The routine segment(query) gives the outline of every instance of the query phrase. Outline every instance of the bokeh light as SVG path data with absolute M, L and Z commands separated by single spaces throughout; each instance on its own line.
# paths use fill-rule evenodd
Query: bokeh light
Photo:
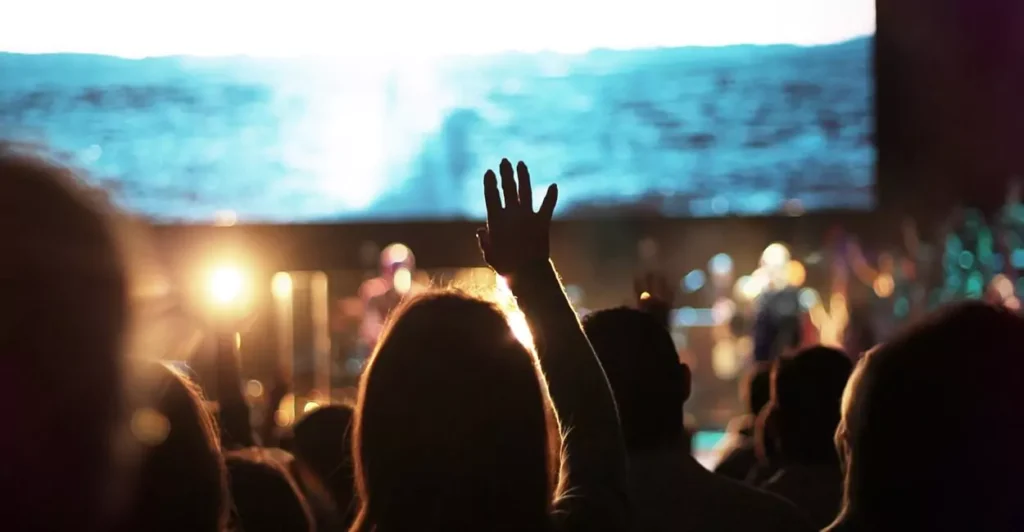
M 698 269 L 695 269 L 688 273 L 683 280 L 683 289 L 687 292 L 695 292 L 701 289 L 706 282 L 706 277 L 703 271 Z
M 803 264 L 796 260 L 790 260 L 786 266 L 786 280 L 789 285 L 795 287 L 799 287 L 803 285 L 806 280 L 806 270 Z
M 213 303 L 220 305 L 230 305 L 238 302 L 246 296 L 245 292 L 246 286 L 246 276 L 242 269 L 235 266 L 227 265 L 216 267 L 211 273 L 208 282 L 208 289 L 210 297 Z
M 393 285 L 396 293 L 400 295 L 406 295 L 412 290 L 412 274 L 409 269 L 402 267 L 395 271 L 393 278 Z
M 261 398 L 264 392 L 264 388 L 261 382 L 257 380 L 248 380 L 245 387 L 246 395 L 252 398 Z
M 773 243 L 766 248 L 762 254 L 761 261 L 762 265 L 769 268 L 780 268 L 790 261 L 791 256 L 788 248 L 783 243 Z
M 873 289 L 876 295 L 881 298 L 887 298 L 891 296 L 895 289 L 895 282 L 891 274 L 887 273 L 882 273 L 876 277 L 873 283 Z
M 147 408 L 143 408 L 135 411 L 132 416 L 130 424 L 130 428 L 133 435 L 140 443 L 152 447 L 161 444 L 169 434 L 171 429 L 169 420 L 162 414 L 154 409 Z
M 271 286 L 272 295 L 277 299 L 286 299 L 292 297 L 293 285 L 291 275 L 287 272 L 278 272 L 272 277 Z
M 733 260 L 727 253 L 719 253 L 712 257 L 708 265 L 709 270 L 712 275 L 721 276 L 729 275 L 733 269 Z

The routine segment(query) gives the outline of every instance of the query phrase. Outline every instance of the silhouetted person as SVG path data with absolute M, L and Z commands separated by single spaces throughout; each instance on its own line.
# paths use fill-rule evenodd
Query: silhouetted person
M 132 508 L 123 531 L 180 532 L 222 532 L 227 525 L 229 509 L 228 489 L 224 460 L 221 450 L 218 430 L 212 417 L 206 409 L 203 395 L 197 386 L 175 370 L 162 364 L 154 364 L 158 389 L 162 390 L 154 409 L 137 413 L 133 422 L 133 431 L 149 447 L 142 459 Z
M 504 313 L 494 304 L 454 291 L 431 292 L 410 298 L 394 313 L 364 374 L 356 413 L 355 446 L 356 477 L 362 508 L 354 529 L 381 532 L 408 531 L 472 531 L 623 530 L 627 528 L 625 456 L 613 400 L 607 382 L 549 261 L 548 232 L 557 192 L 550 188 L 539 213 L 532 213 L 532 191 L 525 165 L 520 164 L 518 190 L 511 166 L 506 159 L 501 166 L 504 207 L 493 171 L 484 176 L 489 227 L 477 233 L 486 260 L 498 274 L 505 276 L 532 328 L 537 348 L 536 357 L 516 338 Z M 561 443 L 551 405 L 565 424 L 566 434 Z M 560 480 L 558 450 L 563 444 L 566 451 Z M 547 378 L 549 401 L 540 369 Z
M 848 384 L 842 405 L 842 424 L 835 438 L 846 465 L 845 495 L 842 513 L 831 531 L 903 531 L 907 530 L 996 532 L 1024 530 L 1024 509 L 1020 497 L 1024 466 L 1020 440 L 1024 426 L 1024 319 L 1004 308 L 972 302 L 944 308 L 864 356 Z
M 807 514 L 818 528 L 828 526 L 838 514 L 842 489 L 842 476 L 839 458 L 834 447 L 833 438 L 840 419 L 840 403 L 843 392 L 852 370 L 852 362 L 844 352 L 818 345 L 801 351 L 791 358 L 778 360 L 772 375 L 772 398 L 767 408 L 767 436 L 773 439 L 779 454 L 779 471 L 761 487 L 780 495 L 791 501 Z
M 292 448 L 296 460 L 295 465 L 296 477 L 305 492 L 314 497 L 320 493 L 328 494 L 331 508 L 338 516 L 346 529 L 354 519 L 356 507 L 352 453 L 352 428 L 353 408 L 347 405 L 332 405 L 318 408 L 295 424 Z
M 258 448 L 231 451 L 225 456 L 232 499 L 235 506 L 241 530 L 245 532 L 311 532 L 316 530 L 312 514 L 299 490 L 285 469 L 271 457 Z
M 757 416 L 770 400 L 771 366 L 762 364 L 754 367 L 746 378 L 742 393 L 747 409 L 747 413 L 733 421 L 729 428 L 729 437 L 733 440 L 730 445 L 723 453 L 723 457 L 715 468 L 715 472 L 738 481 L 754 481 L 759 472 L 754 469 L 770 466 L 760 463 L 755 437 L 755 427 Z
M 0 503 L 0 528 L 25 531 L 39 530 L 88 532 L 106 527 L 119 509 L 117 496 L 127 495 L 128 464 L 123 459 L 133 455 L 119 438 L 127 416 L 125 388 L 121 378 L 131 370 L 122 354 L 128 338 L 128 271 L 114 226 L 114 212 L 81 184 L 72 172 L 24 148 L 0 142 L 0 382 L 0 402 L 6 410 L 0 446 L 0 485 L 5 487 Z
M 683 423 L 683 405 L 690 392 L 690 372 L 686 365 L 679 362 L 669 332 L 646 312 L 625 308 L 594 312 L 585 319 L 584 328 L 609 378 L 617 404 L 630 458 L 631 490 L 635 531 L 675 531 L 734 530 L 789 531 L 810 530 L 810 526 L 795 507 L 779 498 L 707 471 L 686 451 Z
M 791 287 L 784 287 L 764 293 L 758 303 L 758 308 L 755 318 L 753 334 L 755 360 L 760 363 L 770 362 L 798 348 L 802 342 L 803 332 L 803 318 L 797 290 Z

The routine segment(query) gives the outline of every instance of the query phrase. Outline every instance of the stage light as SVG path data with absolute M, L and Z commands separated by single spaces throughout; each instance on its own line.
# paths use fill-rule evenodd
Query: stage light
M 771 268 L 779 268 L 788 263 L 791 257 L 790 251 L 784 244 L 778 243 L 773 243 L 766 248 L 762 254 L 761 261 L 762 265 Z
M 411 263 L 413 259 L 413 255 L 409 247 L 401 243 L 393 243 L 386 247 L 381 253 L 381 263 L 386 266 Z
M 798 296 L 801 307 L 805 310 L 809 310 L 820 304 L 820 297 L 817 291 L 812 288 L 805 288 L 800 291 Z
M 282 300 L 292 297 L 293 288 L 292 277 L 288 272 L 279 272 L 273 275 L 271 286 L 272 292 L 275 299 Z
M 403 267 L 398 269 L 394 274 L 392 282 L 395 292 L 401 295 L 405 295 L 409 293 L 412 287 L 412 275 L 409 269 Z
M 733 261 L 729 255 L 724 253 L 719 253 L 710 260 L 708 266 L 709 270 L 713 275 L 722 276 L 730 274 L 733 268 Z
M 736 284 L 735 291 L 737 295 L 747 300 L 752 301 L 758 298 L 764 290 L 768 287 L 769 283 L 768 276 L 764 270 L 759 269 L 749 276 L 744 276 L 739 279 Z
M 1001 299 L 1005 300 L 1013 296 L 1015 289 L 1013 282 L 1004 274 L 997 274 L 990 283 L 998 293 Z
M 264 392 L 264 388 L 261 382 L 257 380 L 250 380 L 246 382 L 245 390 L 247 395 L 252 398 L 258 398 L 262 397 Z
M 881 298 L 888 298 L 893 294 L 895 287 L 894 279 L 890 274 L 884 273 L 879 275 L 878 275 L 873 283 L 873 288 L 877 296 Z
M 802 263 L 796 260 L 790 260 L 786 266 L 786 274 L 788 285 L 795 287 L 799 287 L 803 285 L 806 279 L 806 270 Z
M 209 278 L 208 283 L 209 294 L 213 303 L 221 306 L 234 304 L 240 301 L 246 295 L 245 291 L 246 277 L 242 270 L 233 266 L 221 266 L 214 269 Z
M 695 292 L 701 289 L 704 285 L 706 281 L 706 277 L 703 271 L 696 269 L 690 272 L 684 277 L 683 286 L 686 292 Z

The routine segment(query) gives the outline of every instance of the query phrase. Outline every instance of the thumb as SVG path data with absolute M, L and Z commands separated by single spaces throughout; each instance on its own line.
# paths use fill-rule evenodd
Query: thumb
M 490 244 L 489 233 L 486 228 L 479 228 L 476 232 L 477 239 L 479 248 L 486 255 L 490 248 Z

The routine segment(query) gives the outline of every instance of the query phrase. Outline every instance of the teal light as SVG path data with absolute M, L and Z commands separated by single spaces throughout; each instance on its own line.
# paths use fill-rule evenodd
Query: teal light
M 968 276 L 966 287 L 966 295 L 968 298 L 975 299 L 980 298 L 983 292 L 984 286 L 984 280 L 981 272 L 975 271 Z
M 985 266 L 992 266 L 994 252 L 993 237 L 991 231 L 986 227 L 979 232 L 977 251 L 978 253 L 978 260 Z
M 908 298 L 904 297 L 899 297 L 894 304 L 893 310 L 895 317 L 900 318 L 904 318 L 909 314 L 910 308 L 910 304 Z
M 972 268 L 974 264 L 975 259 L 974 254 L 969 251 L 965 250 L 959 254 L 958 261 L 959 266 L 964 270 L 968 270 Z
M 947 253 L 951 254 L 955 254 L 962 250 L 963 246 L 961 241 L 957 235 L 952 234 L 947 237 L 946 242 L 945 248 Z

